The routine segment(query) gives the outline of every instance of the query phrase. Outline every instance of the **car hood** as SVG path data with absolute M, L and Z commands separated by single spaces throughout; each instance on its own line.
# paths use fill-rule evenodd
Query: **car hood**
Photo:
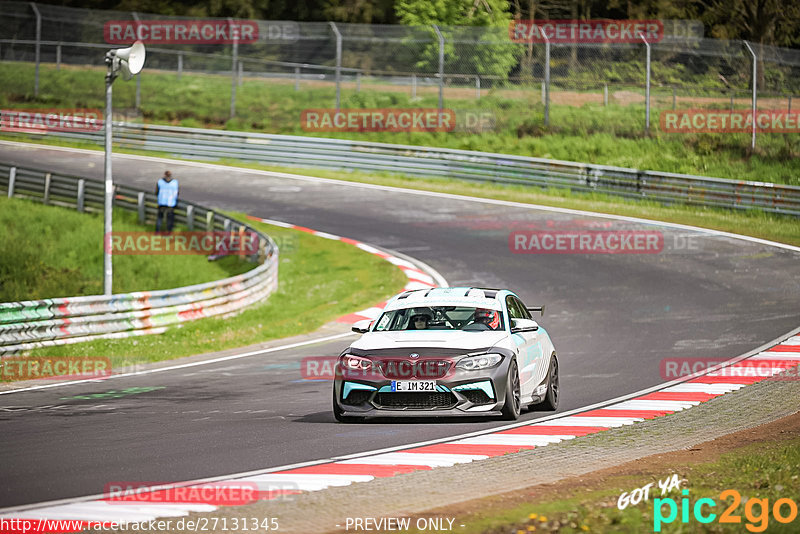
M 355 349 L 365 350 L 416 348 L 438 348 L 459 349 L 468 351 L 488 348 L 494 346 L 507 336 L 506 332 L 501 331 L 472 332 L 437 330 L 419 331 L 367 332 L 350 346 Z

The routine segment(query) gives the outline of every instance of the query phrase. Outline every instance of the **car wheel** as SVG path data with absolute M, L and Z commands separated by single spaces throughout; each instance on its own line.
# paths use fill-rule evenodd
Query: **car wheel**
M 554 411 L 557 409 L 559 400 L 559 377 L 558 362 L 556 356 L 552 356 L 548 373 L 548 386 L 545 398 L 542 402 L 536 405 L 537 410 Z
M 512 360 L 508 370 L 506 387 L 505 402 L 502 411 L 502 418 L 506 420 L 517 420 L 521 411 L 521 406 L 520 383 L 518 369 L 516 361 Z
M 333 400 L 332 398 L 333 413 L 335 418 L 338 422 L 347 423 L 358 422 L 363 420 L 363 417 L 351 416 L 345 416 L 337 401 L 336 396 L 336 391 L 334 387 L 333 392 Z

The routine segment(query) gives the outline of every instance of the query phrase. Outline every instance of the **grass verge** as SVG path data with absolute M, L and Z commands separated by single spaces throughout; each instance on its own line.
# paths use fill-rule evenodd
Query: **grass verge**
M 266 232 L 284 245 L 280 258 L 278 290 L 262 304 L 250 307 L 231 318 L 211 318 L 185 323 L 180 328 L 171 328 L 165 334 L 115 340 L 99 340 L 78 344 L 33 350 L 35 356 L 110 356 L 112 368 L 228 349 L 309 332 L 342 315 L 370 305 L 400 291 L 407 281 L 402 272 L 390 263 L 342 242 L 317 237 L 307 233 L 250 221 L 251 225 Z M 241 220 L 245 214 L 230 213 Z
M 456 530 L 462 534 L 527 534 L 531 532 L 560 532 L 565 534 L 591 532 L 637 533 L 655 531 L 656 498 L 675 499 L 677 514 L 672 522 L 660 524 L 660 531 L 667 533 L 714 532 L 797 532 L 800 517 L 795 513 L 793 521 L 783 524 L 776 520 L 772 509 L 778 499 L 791 499 L 796 505 L 800 491 L 800 474 L 789 466 L 800 466 L 800 438 L 775 440 L 771 436 L 770 440 L 733 448 L 710 461 L 670 462 L 653 470 L 653 462 L 635 475 L 588 476 L 550 485 L 525 490 L 511 503 L 508 495 L 477 500 L 458 507 L 458 523 L 466 525 Z M 652 482 L 648 499 L 619 511 L 618 501 L 623 492 L 627 493 Z M 694 515 L 695 504 L 702 498 L 713 499 L 715 506 L 703 505 L 702 515 L 716 514 L 714 520 L 703 525 Z M 684 480 L 680 487 L 663 495 L 656 481 L 669 479 L 673 473 Z M 740 517 L 737 523 L 720 523 L 721 514 L 730 507 L 732 517 Z M 784 501 L 781 511 L 783 517 L 791 517 L 791 507 Z M 736 504 L 734 495 L 720 495 L 724 490 L 735 490 L 742 501 Z M 669 504 L 659 505 L 663 518 L 669 517 Z M 437 511 L 437 516 L 454 514 L 454 509 Z M 688 510 L 687 522 L 682 522 L 682 506 Z M 688 505 L 682 504 L 682 498 L 688 498 Z M 681 490 L 688 490 L 688 496 L 681 495 Z M 767 500 L 763 508 L 760 499 Z M 421 533 L 413 528 L 408 532 Z
M 644 105 L 609 104 L 550 105 L 550 126 L 545 126 L 539 87 L 513 90 L 493 89 L 477 100 L 449 87 L 445 105 L 462 118 L 454 132 L 307 132 L 300 123 L 301 111 L 312 108 L 332 108 L 336 91 L 332 84 L 302 83 L 302 91 L 295 91 L 290 80 L 246 78 L 237 90 L 237 117 L 229 120 L 230 84 L 229 76 L 186 74 L 178 82 L 174 73 L 150 70 L 141 77 L 141 117 L 148 123 L 297 135 L 306 135 L 495 152 L 727 178 L 800 184 L 800 137 L 790 134 L 759 134 L 756 152 L 749 154 L 749 134 L 664 133 L 659 130 L 658 114 L 672 107 L 655 101 L 650 134 L 645 134 Z M 8 62 L 0 64 L 0 105 L 4 108 L 104 108 L 104 68 L 64 66 L 60 71 L 47 64 L 40 68 L 40 96 L 32 96 L 34 65 Z M 363 92 L 346 85 L 342 90 L 341 108 L 437 108 L 439 95 L 430 90 L 413 99 L 407 88 L 365 83 Z M 119 113 L 135 105 L 135 84 L 115 84 L 115 104 Z M 491 115 L 490 127 L 466 126 L 466 112 L 477 118 L 483 111 Z M 711 103 L 690 106 L 720 108 L 726 106 Z
M 103 220 L 101 215 L 82 213 L 66 208 L 44 205 L 28 200 L 1 196 L 0 204 L 0 258 L 0 302 L 103 294 Z M 167 289 L 212 281 L 243 273 L 253 268 L 253 264 L 234 256 L 228 256 L 214 262 L 208 262 L 205 256 L 189 255 L 115 255 L 114 260 L 113 293 Z M 139 226 L 136 214 L 115 209 L 114 231 L 152 231 L 153 227 Z

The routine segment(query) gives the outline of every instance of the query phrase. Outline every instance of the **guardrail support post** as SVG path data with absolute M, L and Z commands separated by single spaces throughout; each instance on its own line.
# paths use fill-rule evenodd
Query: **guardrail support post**
M 79 179 L 78 183 L 77 200 L 76 204 L 77 206 L 77 211 L 81 213 L 84 212 L 85 206 L 85 179 Z
M 180 80 L 182 75 L 183 69 L 183 52 L 179 52 L 178 56 L 177 71 L 177 79 Z
M 56 63 L 57 71 L 60 71 L 62 47 L 60 43 L 56 48 Z
M 334 33 L 336 40 L 336 68 L 335 72 L 336 90 L 336 103 L 335 108 L 338 113 L 340 106 L 341 72 L 342 54 L 342 36 L 333 20 L 329 22 L 331 28 Z
M 35 36 L 36 41 L 35 48 L 35 69 L 34 92 L 34 96 L 38 98 L 39 86 L 40 56 L 41 28 L 41 15 L 39 10 L 34 1 L 30 5 L 36 17 Z
M 43 204 L 47 205 L 49 203 L 50 189 L 52 176 L 50 172 L 45 174 L 45 179 L 43 197 Z
M 231 223 L 230 219 L 226 218 L 224 219 L 223 220 L 223 231 L 227 232 L 230 231 Z
M 209 232 L 214 230 L 214 212 L 209 210 L 206 214 L 206 231 L 210 231 Z
M 9 171 L 8 198 L 12 198 L 14 195 L 15 186 L 16 172 L 17 171 L 16 167 L 11 167 Z
M 139 192 L 137 196 L 138 219 L 140 224 L 144 225 L 146 221 L 146 213 L 145 196 L 145 192 Z
M 189 231 L 194 231 L 194 205 L 187 205 L 186 210 L 186 215 L 187 227 Z
M 439 99 L 438 108 L 440 112 L 443 110 L 443 100 L 444 78 L 444 38 L 438 26 L 433 24 L 433 27 L 437 35 L 439 44 L 438 53 L 439 66 L 438 67 L 439 89 Z

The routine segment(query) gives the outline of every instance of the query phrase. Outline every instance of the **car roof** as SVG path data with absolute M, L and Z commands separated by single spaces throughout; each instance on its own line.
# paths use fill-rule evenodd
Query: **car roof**
M 511 293 L 507 290 L 470 287 L 444 287 L 406 291 L 392 298 L 385 307 L 385 311 L 415 307 L 428 306 L 463 306 L 499 310 L 503 309 L 502 303 L 505 295 Z

